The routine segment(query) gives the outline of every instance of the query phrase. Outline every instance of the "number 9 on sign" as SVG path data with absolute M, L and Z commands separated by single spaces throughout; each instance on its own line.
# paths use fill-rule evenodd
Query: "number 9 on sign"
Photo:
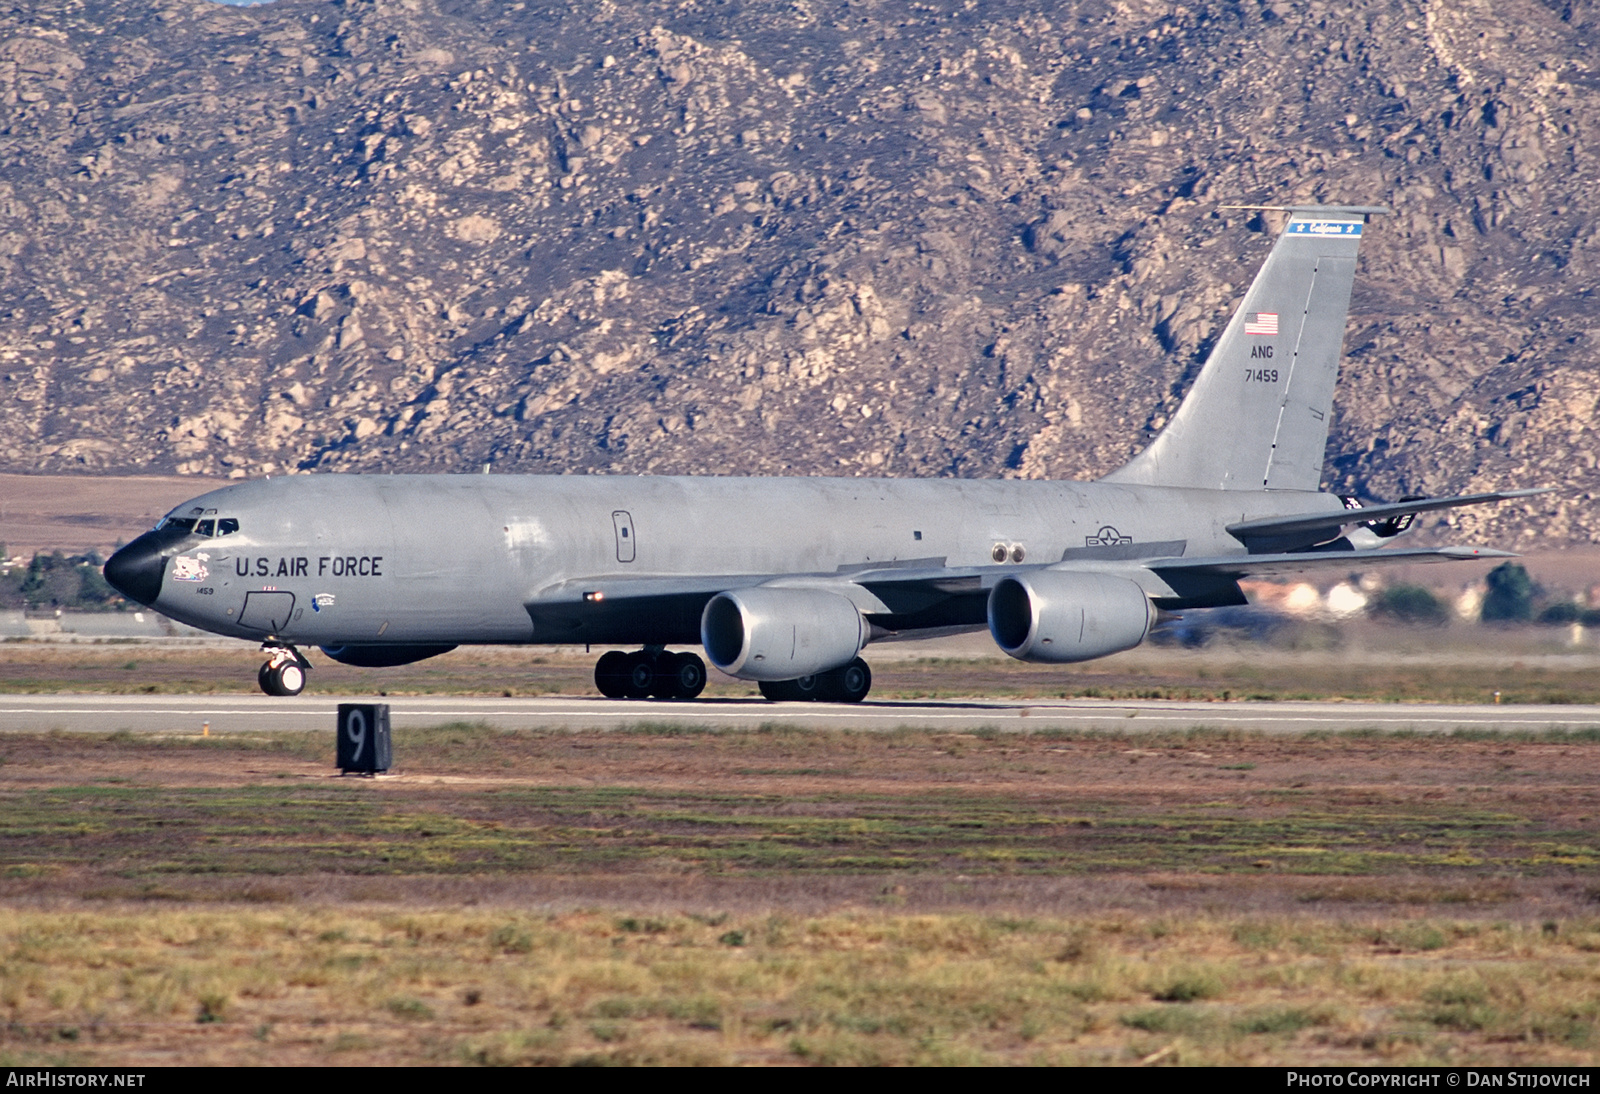
M 336 739 L 337 766 L 344 773 L 376 774 L 391 769 L 392 749 L 390 735 L 390 710 L 387 704 L 339 704 Z
M 365 715 L 361 709 L 357 708 L 350 711 L 346 720 L 346 733 L 353 747 L 353 751 L 350 758 L 353 763 L 359 765 L 366 742 L 367 729 Z

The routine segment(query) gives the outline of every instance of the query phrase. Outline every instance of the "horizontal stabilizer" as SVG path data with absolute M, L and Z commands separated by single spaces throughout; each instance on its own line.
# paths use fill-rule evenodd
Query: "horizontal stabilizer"
M 1427 499 L 1421 498 L 1380 505 L 1337 510 L 1317 514 L 1257 519 L 1228 525 L 1225 529 L 1254 553 L 1292 550 L 1316 545 L 1336 537 L 1342 528 L 1353 525 L 1376 525 L 1382 522 L 1395 522 L 1421 513 L 1528 497 L 1550 492 L 1553 487 L 1509 491 L 1501 491 Z M 1403 530 L 1403 526 L 1391 524 L 1392 532 Z
M 1482 561 L 1515 558 L 1517 554 L 1489 548 L 1462 546 L 1448 546 L 1437 548 L 1354 550 L 1218 556 L 1205 558 L 1182 558 L 1149 560 L 1147 567 L 1158 575 L 1207 574 L 1235 578 L 1334 569 L 1357 571 L 1377 565 L 1412 564 L 1458 561 Z

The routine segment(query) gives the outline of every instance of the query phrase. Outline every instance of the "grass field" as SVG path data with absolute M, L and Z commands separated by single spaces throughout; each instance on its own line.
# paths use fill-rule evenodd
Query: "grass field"
M 331 734 L 3 736 L 0 746 L 0 1063 L 309 1063 L 1594 1063 L 1600 1046 L 1600 736 L 1589 733 L 1447 738 L 1359 733 L 1275 739 L 1210 730 L 1137 737 L 637 728 L 629 732 L 538 733 L 455 725 L 396 733 L 399 776 L 374 780 L 331 777 Z
M 995 1063 L 1592 1064 L 1600 993 L 1600 924 L 1592 920 L 1529 926 L 1427 919 L 1380 924 L 1284 918 L 1171 918 L 1117 914 L 1073 918 L 879 913 L 633 916 L 597 911 L 541 915 L 498 910 L 380 912 L 321 909 L 82 913 L 0 912 L 6 967 L 0 1002 L 11 1014 L 1 1058 L 9 1065 L 44 1063 L 465 1064 L 659 1063 L 972 1064 Z

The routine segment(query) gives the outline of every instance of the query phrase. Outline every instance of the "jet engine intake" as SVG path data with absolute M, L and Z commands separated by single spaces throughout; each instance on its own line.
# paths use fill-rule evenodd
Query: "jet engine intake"
M 762 681 L 787 681 L 829 670 L 853 661 L 870 636 L 869 626 L 859 610 L 849 598 L 819 589 L 757 587 L 718 594 L 708 602 L 702 616 L 702 641 L 709 660 L 724 672 L 739 679 Z
M 1045 570 L 1002 578 L 991 591 L 988 603 L 989 629 L 999 647 L 1010 656 L 1028 662 L 1067 663 L 1094 659 L 1137 646 L 1146 638 L 1156 613 L 1146 593 L 1132 580 L 1103 574 Z

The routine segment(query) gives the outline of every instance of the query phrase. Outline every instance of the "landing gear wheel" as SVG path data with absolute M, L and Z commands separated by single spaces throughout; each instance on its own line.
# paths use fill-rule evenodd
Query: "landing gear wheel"
M 819 675 L 810 675 L 787 681 L 759 681 L 758 687 L 764 697 L 770 701 L 781 702 L 813 701 L 819 698 L 818 689 Z
M 277 689 L 282 696 L 294 696 L 299 694 L 303 691 L 306 681 L 304 670 L 296 662 L 286 662 L 275 669 Z
M 853 703 L 862 701 L 870 690 L 872 681 L 869 666 L 858 657 L 848 664 L 820 675 L 818 687 L 819 697 L 827 701 Z
M 609 651 L 601 656 L 596 665 L 594 676 L 597 688 L 606 698 L 619 699 L 627 697 L 628 674 L 626 664 L 628 655 L 621 651 Z
M 623 697 L 631 699 L 642 699 L 649 696 L 654 685 L 655 675 L 654 659 L 644 651 L 624 654 L 624 660 L 621 666 L 624 686 Z
M 656 697 L 666 699 L 693 699 L 703 691 L 706 683 L 706 671 L 703 659 L 692 653 L 685 652 L 680 654 L 663 653 L 656 659 L 651 694 Z
M 693 652 L 680 653 L 676 676 L 678 687 L 678 696 L 683 699 L 696 699 L 702 693 L 708 681 L 706 666 L 704 660 Z
M 272 646 L 263 646 L 271 655 L 269 659 L 258 671 L 258 685 L 265 694 L 276 697 L 291 697 L 302 693 L 306 683 L 306 671 L 310 666 L 294 647 Z
M 776 702 L 794 701 L 797 697 L 793 694 L 790 681 L 758 681 L 758 688 L 763 697 L 769 701 Z
M 665 699 L 694 699 L 704 690 L 707 678 L 705 662 L 694 653 L 668 653 L 655 647 L 635 652 L 611 651 L 603 655 L 596 664 L 595 681 L 597 688 L 608 698 L 641 699 L 652 696 Z
M 655 678 L 669 677 L 672 682 L 672 692 L 668 699 L 696 699 L 702 691 L 706 691 L 706 662 L 699 660 L 699 654 L 682 653 L 666 655 L 673 658 L 669 665 L 659 665 Z
M 303 690 L 306 682 L 305 671 L 295 661 L 285 661 L 277 664 L 270 662 L 262 666 L 258 674 L 258 682 L 265 693 L 275 697 L 289 697 L 299 695 Z

